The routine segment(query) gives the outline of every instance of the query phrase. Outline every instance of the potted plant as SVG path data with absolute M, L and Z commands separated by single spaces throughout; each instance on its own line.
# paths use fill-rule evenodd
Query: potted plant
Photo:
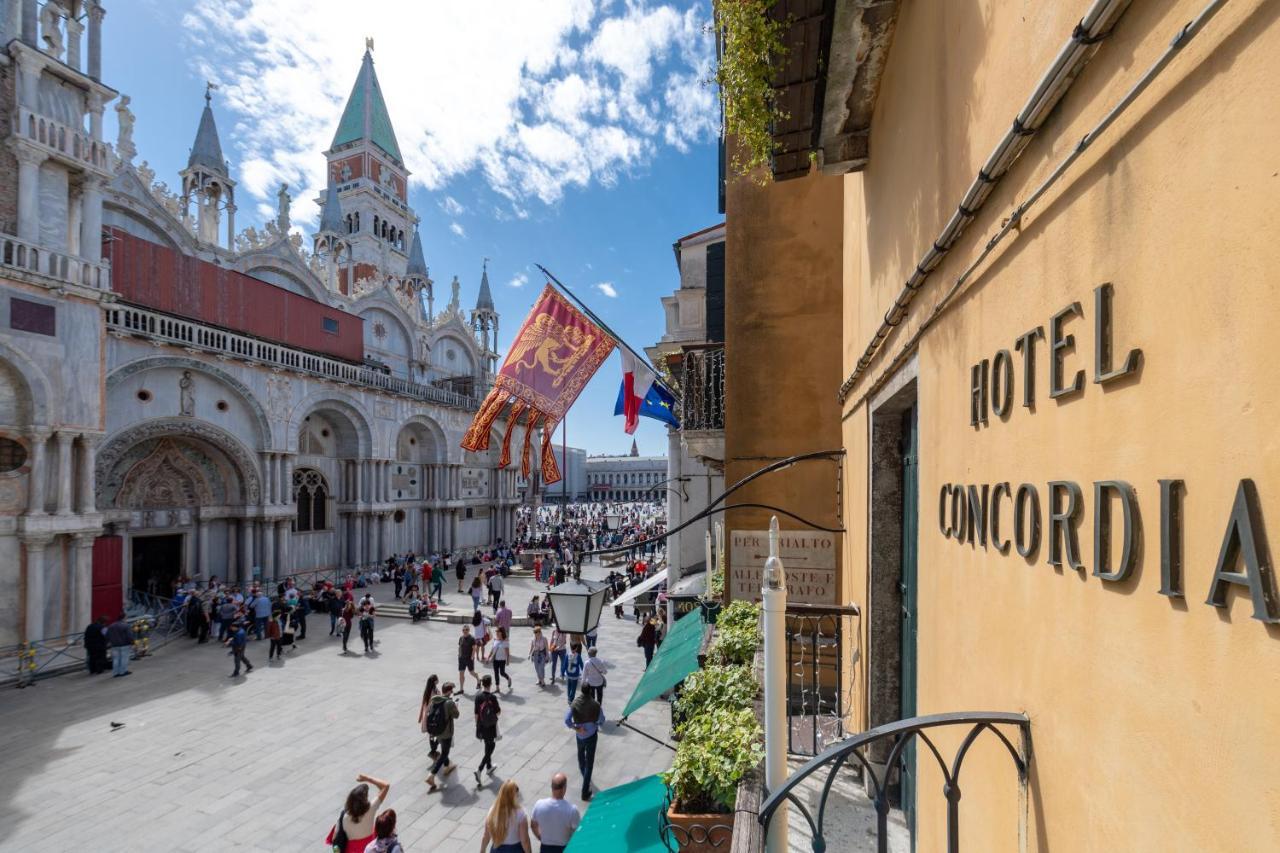
M 759 765 L 763 757 L 762 730 L 751 707 L 714 706 L 684 722 L 682 738 L 676 752 L 671 769 L 664 774 L 664 780 L 671 790 L 672 802 L 667 817 L 682 851 L 694 853 L 716 853 L 725 848 L 733 832 L 734 808 L 738 784 L 746 774 Z
M 723 609 L 716 624 L 716 633 L 708 654 L 709 660 L 717 660 L 726 665 L 745 665 L 750 664 L 762 640 L 759 624 L 760 607 L 754 603 L 743 601 L 735 601 Z
M 684 682 L 678 697 L 673 705 L 674 733 L 677 739 L 682 739 L 685 722 L 698 717 L 716 708 L 740 708 L 751 707 L 760 690 L 749 667 L 740 665 L 727 666 L 720 664 L 713 664 L 690 675 Z

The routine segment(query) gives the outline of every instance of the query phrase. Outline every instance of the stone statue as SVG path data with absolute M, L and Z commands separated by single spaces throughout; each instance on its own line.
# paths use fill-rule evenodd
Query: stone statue
M 460 313 L 460 283 L 456 274 L 451 283 L 451 298 L 448 307 L 449 312 Z
M 42 40 L 46 43 L 45 52 L 55 58 L 61 60 L 65 51 L 65 44 L 61 28 L 63 19 L 69 13 L 59 0 L 48 0 L 40 13 L 39 19 Z
M 116 148 L 117 155 L 125 162 L 131 164 L 133 158 L 136 154 L 136 148 L 133 142 L 133 133 L 135 118 L 129 107 L 131 100 L 129 95 L 122 95 L 115 108 L 118 118 L 118 136 Z
M 277 195 L 278 201 L 278 212 L 276 221 L 276 225 L 281 235 L 287 234 L 291 226 L 290 219 L 290 215 L 291 197 L 288 192 L 288 185 L 283 182 Z
M 179 382 L 180 394 L 180 415 L 187 417 L 194 417 L 195 402 L 192 376 L 190 370 L 184 370 Z

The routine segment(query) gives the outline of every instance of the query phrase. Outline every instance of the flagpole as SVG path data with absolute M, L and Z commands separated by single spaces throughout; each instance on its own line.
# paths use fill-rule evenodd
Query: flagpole
M 655 381 L 675 397 L 676 401 L 680 400 L 680 394 L 663 380 L 657 370 L 647 359 L 628 344 L 565 285 L 548 270 L 540 264 L 535 264 L 540 271 L 567 296 L 575 302 L 589 317 L 596 324 L 620 346 L 627 350 L 633 357 L 651 371 L 655 377 Z

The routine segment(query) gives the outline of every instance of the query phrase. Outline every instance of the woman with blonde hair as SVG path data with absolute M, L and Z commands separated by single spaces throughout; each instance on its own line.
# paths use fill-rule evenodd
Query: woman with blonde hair
M 481 845 L 481 853 L 531 853 L 531 846 L 527 816 L 520 806 L 518 785 L 512 780 L 507 780 L 502 784 L 495 801 L 485 818 L 485 827 Z

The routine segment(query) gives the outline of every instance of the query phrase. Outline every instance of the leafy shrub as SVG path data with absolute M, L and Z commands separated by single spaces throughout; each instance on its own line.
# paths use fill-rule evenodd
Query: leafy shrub
M 692 814 L 732 811 L 736 797 L 736 789 L 743 776 L 759 765 L 763 757 L 762 730 L 751 708 L 716 707 L 686 722 L 683 737 L 676 751 L 671 769 L 662 776 L 671 789 L 675 809 L 681 813 Z
M 732 629 L 737 628 L 756 627 L 759 623 L 761 611 L 760 605 L 753 602 L 742 600 L 736 600 L 723 609 L 717 622 L 718 628 L 727 628 Z
M 708 665 L 708 667 L 692 674 L 685 682 L 675 706 L 677 718 L 681 719 L 676 733 L 682 737 L 688 721 L 718 708 L 749 708 L 758 694 L 758 686 L 749 668 L 745 666 Z

